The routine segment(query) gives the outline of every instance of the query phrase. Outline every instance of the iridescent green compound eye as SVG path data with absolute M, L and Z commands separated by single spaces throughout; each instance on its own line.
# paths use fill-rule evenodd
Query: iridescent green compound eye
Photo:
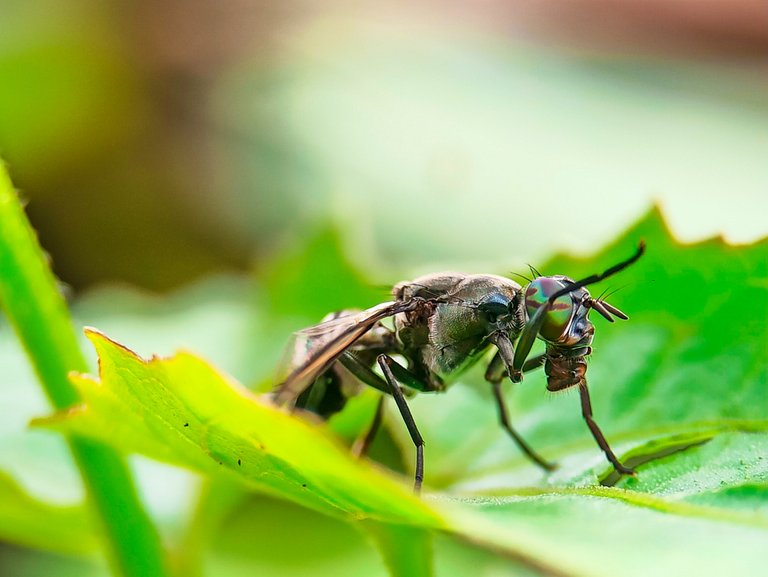
M 546 341 L 557 342 L 567 331 L 574 313 L 575 308 L 570 294 L 565 294 L 555 300 L 550 310 L 545 316 L 539 335 Z M 538 277 L 531 282 L 526 289 L 525 296 L 525 303 L 528 316 L 530 319 L 539 307 L 546 303 L 550 296 L 564 287 L 569 280 L 564 277 Z

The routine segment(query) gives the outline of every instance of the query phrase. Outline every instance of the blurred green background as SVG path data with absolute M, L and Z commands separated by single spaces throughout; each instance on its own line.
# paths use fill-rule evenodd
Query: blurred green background
M 332 308 L 384 301 L 386 284 L 421 273 L 450 268 L 492 272 L 523 271 L 561 249 L 588 254 L 623 230 L 656 202 L 678 238 L 690 241 L 721 234 L 737 243 L 768 235 L 768 12 L 761 0 L 656 1 L 532 0 L 469 2 L 283 2 L 0 0 L 0 149 L 59 278 L 68 286 L 79 322 L 93 324 L 146 355 L 188 346 L 206 355 L 245 383 L 265 382 L 287 333 Z M 59 503 L 76 503 L 82 490 L 59 440 L 48 433 L 26 431 L 26 421 L 49 410 L 10 334 L 0 332 L 2 433 L 0 462 L 33 495 Z M 263 498 L 249 503 L 286 519 L 285 525 L 329 539 L 306 552 L 319 571 L 385 574 L 373 548 L 348 527 Z M 234 514 L 217 540 L 216 575 L 268 574 L 292 553 L 277 535 L 262 527 L 255 554 L 247 507 Z M 167 535 L 179 537 L 195 487 L 187 474 L 139 461 L 144 493 Z M 102 574 L 98 563 L 67 560 L 0 543 L 0 575 Z M 270 339 L 257 329 L 271 314 L 255 306 L 264 279 L 297 297 L 296 311 L 280 310 Z M 314 269 L 319 287 L 333 284 L 336 290 L 312 301 L 313 287 L 293 288 L 290 275 L 298 267 Z M 498 561 L 450 546 L 457 567 L 491 566 Z M 339 253 L 351 261 L 358 273 L 326 256 Z
M 108 279 L 163 290 L 223 268 L 245 270 L 328 219 L 342 224 L 345 245 L 358 262 L 377 272 L 382 265 L 400 274 L 440 266 L 510 266 L 539 261 L 558 248 L 585 251 L 616 235 L 656 200 L 677 234 L 688 240 L 721 233 L 736 241 L 748 241 L 768 233 L 764 216 L 768 201 L 768 16 L 760 0 L 714 1 L 693 4 L 680 0 L 634 1 L 398 2 L 126 2 L 1 0 L 0 5 L 0 152 L 29 203 L 29 212 L 62 280 L 79 289 Z

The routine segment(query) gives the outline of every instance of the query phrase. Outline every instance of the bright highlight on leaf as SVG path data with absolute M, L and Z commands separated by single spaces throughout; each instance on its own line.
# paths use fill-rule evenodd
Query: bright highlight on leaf
M 86 332 L 99 355 L 99 380 L 75 374 L 72 379 L 84 403 L 46 419 L 37 420 L 36 424 L 105 441 L 127 453 L 138 453 L 204 473 L 234 475 L 251 488 L 289 499 L 329 514 L 440 528 L 441 520 L 425 503 L 412 495 L 408 486 L 366 461 L 356 460 L 323 426 L 305 421 L 274 407 L 266 400 L 254 396 L 196 356 L 183 352 L 169 359 L 154 358 L 146 361 L 92 328 Z

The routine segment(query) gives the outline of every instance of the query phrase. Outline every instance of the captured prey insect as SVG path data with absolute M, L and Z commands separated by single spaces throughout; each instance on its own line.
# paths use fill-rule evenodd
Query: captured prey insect
M 485 378 L 492 386 L 501 425 L 531 460 L 547 471 L 555 466 L 538 455 L 512 427 L 500 386 L 505 376 L 519 383 L 524 372 L 544 366 L 549 391 L 558 391 L 577 385 L 580 394 L 582 414 L 596 442 L 619 474 L 634 474 L 614 454 L 593 417 L 585 375 L 595 328 L 587 315 L 593 309 L 611 323 L 615 317 L 625 320 L 629 317 L 603 300 L 593 298 L 585 287 L 616 274 L 640 258 L 646 246 L 641 242 L 633 255 L 603 272 L 576 281 L 564 276 L 537 276 L 524 288 L 510 279 L 494 275 L 450 273 L 431 274 L 394 285 L 393 300 L 360 312 L 342 312 L 329 315 L 323 323 L 296 333 L 286 379 L 275 388 L 273 398 L 278 405 L 292 405 L 327 417 L 342 409 L 348 397 L 367 385 L 393 397 L 416 449 L 415 490 L 419 492 L 424 474 L 423 440 L 405 400 L 404 389 L 421 392 L 443 392 L 451 381 L 494 345 L 497 350 L 485 371 Z M 380 424 L 383 400 L 381 396 L 373 423 L 358 445 L 359 451 L 364 452 Z M 545 353 L 532 358 L 528 357 L 536 337 L 546 342 Z M 394 331 L 380 321 L 393 316 Z M 407 366 L 400 364 L 392 355 L 405 359 Z M 381 375 L 372 369 L 378 364 Z

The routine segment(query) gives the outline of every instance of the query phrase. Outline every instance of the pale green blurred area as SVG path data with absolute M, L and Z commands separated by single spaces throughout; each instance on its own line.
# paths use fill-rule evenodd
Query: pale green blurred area
M 768 14 L 753 0 L 711 2 L 700 7 L 679 1 L 596 3 L 541 2 L 420 3 L 192 2 L 1 1 L 0 6 L 0 152 L 29 203 L 30 214 L 63 280 L 79 288 L 103 280 L 122 280 L 160 290 L 215 271 L 245 269 L 329 219 L 341 225 L 347 246 L 357 262 L 385 277 L 450 267 L 518 267 L 566 247 L 583 253 L 612 237 L 657 201 L 675 232 L 686 241 L 718 234 L 742 243 L 768 234 L 768 167 Z
M 93 0 L 0 0 L 0 158 L 6 161 L 59 277 L 76 289 L 98 288 L 76 304 L 77 322 L 91 323 L 146 355 L 193 348 L 245 383 L 267 380 L 292 321 L 283 326 L 256 307 L 258 284 L 219 272 L 254 272 L 258 280 L 274 257 L 332 223 L 338 227 L 344 250 L 377 285 L 444 268 L 499 272 L 523 269 L 562 249 L 588 253 L 616 235 L 657 201 L 677 236 L 688 241 L 717 234 L 742 243 L 768 235 L 768 13 L 761 2 L 719 0 L 700 6 L 681 1 L 635 2 L 359 2 L 97 2 Z M 322 574 L 385 574 L 373 547 L 349 527 L 265 499 L 228 515 L 206 567 L 211 575 L 288 574 L 280 559 L 303 556 Z M 35 496 L 56 503 L 74 503 L 82 496 L 78 478 L 57 436 L 26 429 L 26 421 L 49 410 L 9 333 L 0 332 L 1 368 L 0 464 Z M 184 473 L 140 462 L 141 490 L 169 542 L 181 543 L 200 481 Z M 0 545 L 0 574 L 16 576 L 104 574 L 100 565 Z M 444 574 L 508 574 L 509 563 L 449 542 L 437 558 Z M 202 277 L 204 281 L 162 299 L 99 286 L 114 281 L 162 292 Z M 302 539 L 325 534 L 326 546 L 295 547 L 289 540 L 298 530 Z M 337 281 L 336 270 L 319 268 L 318 287 Z M 270 527 L 255 511 L 261 508 L 283 521 Z

